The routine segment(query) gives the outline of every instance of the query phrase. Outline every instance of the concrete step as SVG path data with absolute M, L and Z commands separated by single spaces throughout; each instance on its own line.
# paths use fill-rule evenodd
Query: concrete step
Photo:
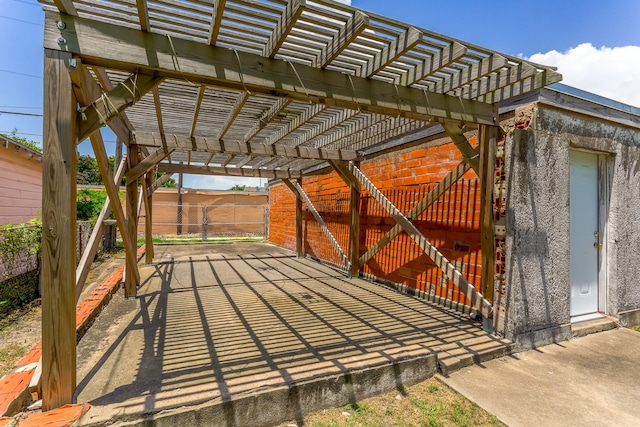
M 606 317 L 599 318 L 573 323 L 571 325 L 571 329 L 572 337 L 580 337 L 595 333 L 604 331 L 614 329 L 618 327 L 617 323 L 613 319 Z
M 487 335 L 482 337 L 466 340 L 444 346 L 437 350 L 438 364 L 439 369 L 442 375 L 446 376 L 453 372 L 473 364 L 480 364 L 489 360 L 509 355 L 513 351 L 514 343 L 509 340 L 490 335 Z

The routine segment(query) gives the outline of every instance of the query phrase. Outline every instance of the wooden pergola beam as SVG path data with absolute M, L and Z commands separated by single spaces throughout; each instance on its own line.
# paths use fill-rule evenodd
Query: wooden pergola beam
M 297 198 L 303 200 L 316 220 L 344 264 L 350 269 L 351 267 L 350 261 L 322 218 L 313 204 L 303 189 L 301 183 L 288 179 L 283 179 L 283 183 L 295 194 Z
M 301 126 L 307 123 L 314 118 L 319 114 L 326 109 L 326 106 L 314 104 L 309 110 L 305 110 L 302 114 L 290 122 L 282 129 L 267 137 L 265 143 L 271 145 L 275 144 Z
M 141 194 L 144 202 L 145 216 L 145 263 L 150 265 L 153 261 L 154 255 L 153 236 L 152 232 L 153 222 L 153 210 L 152 206 L 153 200 L 153 192 L 148 192 L 153 183 L 153 178 L 154 174 L 151 172 L 147 172 L 143 180 L 142 190 Z
M 77 16 L 77 12 L 73 3 L 73 0 L 53 0 L 53 1 L 55 5 L 60 11 L 60 12 L 75 16 Z
M 254 124 L 245 134 L 243 138 L 243 142 L 248 142 L 257 134 L 263 129 L 285 108 L 291 103 L 291 100 L 280 98 L 276 100 L 275 104 L 263 112 L 256 122 Z
M 468 298 L 472 305 L 486 318 L 490 318 L 493 310 L 490 302 L 484 298 L 450 262 L 444 255 L 438 251 L 436 247 L 432 245 L 410 220 L 405 217 L 375 186 L 351 161 L 348 168 L 354 176 L 363 186 L 367 191 L 391 216 L 431 259 L 435 264 L 456 287 Z
M 76 302 L 78 301 L 83 289 L 92 263 L 96 256 L 100 241 L 104 233 L 105 227 L 104 222 L 112 212 L 111 199 L 107 197 L 102 208 L 85 249 L 82 254 L 80 261 L 76 269 Z M 114 177 L 114 183 L 118 188 L 126 167 L 126 158 L 123 157 L 118 167 Z M 116 203 L 121 203 L 118 198 Z
M 432 75 L 464 57 L 467 53 L 467 48 L 459 43 L 453 42 L 437 51 L 437 52 L 420 62 L 417 67 L 413 68 L 407 73 L 403 74 L 396 82 L 400 84 L 409 86 L 426 77 Z
M 152 153 L 137 164 L 134 168 L 127 171 L 126 176 L 127 181 L 131 181 L 139 179 L 142 175 L 146 174 L 149 170 L 153 168 L 164 159 L 172 153 L 175 149 L 175 147 L 166 147 L 168 148 L 161 147 Z
M 463 156 L 465 161 L 471 166 L 478 176 L 480 176 L 479 159 L 479 155 L 477 150 L 473 148 L 465 136 L 462 129 L 458 124 L 446 123 L 442 125 L 445 131 L 454 143 Z
M 160 163 L 158 166 L 158 171 L 172 174 L 177 173 L 209 175 L 220 175 L 263 178 L 295 179 L 301 177 L 302 173 L 298 171 L 288 170 L 277 170 L 263 169 L 241 168 L 203 166 Z
M 101 85 L 105 91 L 111 91 L 114 87 L 105 69 L 97 67 L 93 69 Z M 110 128 L 112 123 L 113 123 L 121 120 L 124 125 L 128 130 L 130 135 L 133 131 L 134 128 L 129 119 L 126 112 L 122 111 L 118 116 L 111 119 L 108 125 Z M 125 139 L 127 140 L 123 140 L 128 146 L 129 142 L 129 138 Z M 93 100 L 97 99 L 97 97 L 92 97 Z
M 76 101 L 69 73 L 71 54 L 44 49 L 44 84 L 43 175 L 42 237 L 40 281 L 42 286 L 42 410 L 47 411 L 72 402 L 76 384 L 76 363 L 75 294 L 77 153 L 76 148 Z
M 102 126 L 107 124 L 110 120 L 131 105 L 136 102 L 149 91 L 158 85 L 164 79 L 146 75 L 133 75 L 110 91 L 103 94 L 91 104 L 84 107 L 79 113 L 79 119 L 78 141 L 82 141 Z
M 306 0 L 290 0 L 286 6 L 284 12 L 279 19 L 275 29 L 271 34 L 263 50 L 263 56 L 273 58 L 277 53 L 279 49 L 285 41 L 299 17 L 301 16 L 306 7 Z
M 171 178 L 172 174 L 168 173 L 165 173 L 153 182 L 151 185 L 147 186 L 147 196 L 151 195 L 153 193 Z
M 213 14 L 209 31 L 208 44 L 213 45 L 217 43 L 218 38 L 224 11 L 226 0 L 213 0 Z
M 83 107 L 89 105 L 102 96 L 104 92 L 92 77 L 87 67 L 82 65 L 81 61 L 76 59 L 75 67 L 70 70 L 70 75 L 74 84 L 74 90 L 77 98 Z M 117 137 L 126 144 L 130 142 L 131 128 L 124 120 L 115 115 L 107 124 Z M 77 143 L 83 142 L 80 139 Z M 104 89 L 109 90 L 109 88 Z
M 206 85 L 201 85 L 198 91 L 198 94 L 195 105 L 193 115 L 191 122 L 191 127 L 190 136 L 194 135 L 197 127 L 199 115 L 203 98 L 204 98 L 204 94 L 206 90 Z
M 45 12 L 45 47 L 59 50 L 58 38 L 62 37 L 67 41 L 62 48 L 79 56 L 85 62 L 93 65 L 147 73 L 181 80 L 188 79 L 193 82 L 306 101 L 343 108 L 427 121 L 431 119 L 444 121 L 449 120 L 492 125 L 498 117 L 496 106 L 436 93 L 430 94 L 428 107 L 422 90 L 392 84 L 383 81 L 349 76 L 336 71 L 315 68 L 301 64 L 293 65 L 287 61 L 267 58 L 254 54 L 211 46 L 185 39 L 170 39 L 163 35 L 81 18 Z M 62 20 L 67 27 L 61 30 L 55 23 Z
M 249 98 L 249 94 L 244 90 L 236 101 L 233 106 L 229 111 L 224 124 L 221 128 L 217 138 L 222 139 L 233 124 L 236 118 L 239 114 Z
M 150 27 L 149 16 L 148 11 L 147 0 L 136 0 L 136 5 L 139 19 L 139 23 L 142 31 L 149 31 Z
M 492 54 L 475 63 L 469 65 L 466 69 L 462 69 L 452 72 L 450 71 L 446 77 L 437 79 L 433 84 L 433 91 L 441 93 L 448 93 L 456 89 L 466 85 L 474 80 L 487 76 L 502 69 L 508 65 L 508 60 L 502 56 L 497 54 Z
M 454 169 L 450 171 L 444 179 L 440 182 L 421 200 L 417 203 L 407 215 L 407 219 L 411 220 L 416 218 L 420 215 L 439 198 L 456 182 L 471 168 L 466 161 L 461 161 Z M 364 254 L 359 258 L 359 265 L 362 267 L 381 250 L 404 230 L 400 224 L 396 224 L 373 246 Z
M 138 200 L 138 180 L 127 180 L 125 193 L 126 221 L 121 229 L 121 236 L 125 242 L 125 235 L 129 243 L 129 247 L 125 246 L 126 251 L 125 276 L 125 298 L 134 298 L 137 294 L 137 288 L 140 283 L 140 278 L 137 265 L 137 259 L 136 255 L 137 249 L 137 238 L 139 203 Z M 133 143 L 129 145 L 127 159 L 128 165 L 128 169 L 134 169 L 138 163 L 138 153 L 139 147 Z
M 117 201 L 112 204 L 112 208 L 123 242 L 125 249 L 125 255 L 127 263 L 136 266 L 137 262 L 136 254 L 137 250 L 137 244 L 135 239 L 132 240 L 130 235 L 127 231 L 130 224 L 123 211 L 119 196 L 119 188 L 114 179 L 112 170 L 109 167 L 108 159 L 101 133 L 97 131 L 90 135 L 90 139 L 107 195 L 110 200 Z M 131 273 L 139 282 L 139 274 L 137 268 L 134 268 Z M 131 157 L 128 152 L 127 159 Z
M 350 16 L 344 26 L 340 28 L 338 34 L 332 38 L 331 42 L 326 45 L 322 50 L 318 58 L 318 65 L 322 68 L 326 67 L 343 52 L 345 48 L 355 40 L 358 36 L 364 32 L 369 24 L 369 17 L 364 13 L 358 10 L 356 10 L 353 16 Z
M 375 55 L 362 67 L 357 75 L 366 78 L 370 78 L 392 63 L 408 51 L 412 49 L 422 41 L 423 33 L 415 27 L 411 27 L 406 31 L 400 34 L 398 38 L 393 38 L 391 42 L 382 49 L 379 53 Z
M 135 132 L 133 136 L 133 141 L 141 146 L 154 147 L 165 147 L 169 149 L 181 149 L 191 151 L 255 155 L 262 155 L 296 159 L 325 160 L 329 159 L 342 160 L 360 160 L 362 156 L 357 151 L 326 149 L 303 146 L 293 146 L 281 144 L 269 144 L 250 142 L 221 140 L 217 138 L 197 137 L 191 137 L 184 135 L 165 134 L 164 137 L 153 133 Z
M 343 180 L 350 189 L 350 205 L 349 210 L 350 214 L 349 231 L 349 245 L 350 277 L 358 278 L 360 267 L 359 259 L 360 221 L 360 212 L 361 186 L 350 171 L 345 162 L 329 160 L 328 162 L 334 170 Z M 359 168 L 359 162 L 354 165 Z
M 481 197 L 480 206 L 480 223 L 481 239 L 482 261 L 481 290 L 483 295 L 490 303 L 494 303 L 495 261 L 494 211 L 494 200 L 493 195 L 495 176 L 496 145 L 500 130 L 500 128 L 495 126 L 480 126 L 479 131 L 480 169 L 480 193 Z

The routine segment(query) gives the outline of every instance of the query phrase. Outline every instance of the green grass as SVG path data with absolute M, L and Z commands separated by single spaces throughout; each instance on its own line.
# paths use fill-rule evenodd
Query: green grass
M 16 345 L 11 345 L 4 348 L 0 348 L 0 378 L 11 370 L 18 359 L 23 356 L 26 352 L 26 348 Z
M 631 329 L 636 330 L 634 331 L 640 332 L 640 325 L 636 325 L 636 326 L 631 327 Z

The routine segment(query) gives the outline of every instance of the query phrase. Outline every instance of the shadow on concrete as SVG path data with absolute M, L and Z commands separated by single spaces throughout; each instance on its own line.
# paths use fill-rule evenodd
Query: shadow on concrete
M 222 253 L 164 261 L 141 269 L 143 280 L 135 302 L 118 298 L 106 309 L 80 345 L 77 401 L 115 408 L 117 413 L 148 414 L 171 408 L 217 400 L 221 405 L 227 425 L 236 425 L 234 397 L 281 387 L 288 388 L 288 410 L 299 420 L 308 409 L 301 406 L 297 385 L 322 377 L 344 375 L 348 400 L 354 402 L 361 396 L 349 378 L 353 370 L 393 364 L 404 358 L 436 354 L 449 367 L 466 357 L 478 363 L 487 349 L 505 348 L 505 342 L 483 332 L 469 317 L 360 279 L 348 279 L 331 267 L 306 259 L 298 259 L 287 253 L 253 255 L 247 245 L 248 254 L 226 255 Z M 407 381 L 397 374 L 395 387 Z

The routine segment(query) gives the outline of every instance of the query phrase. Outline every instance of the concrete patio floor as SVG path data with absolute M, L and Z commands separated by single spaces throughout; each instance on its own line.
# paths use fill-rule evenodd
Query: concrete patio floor
M 312 260 L 296 258 L 290 251 L 270 244 L 240 243 L 190 246 L 157 246 L 154 264 L 140 267 L 142 284 L 135 299 L 125 300 L 119 292 L 78 345 L 78 403 L 89 402 L 94 406 L 82 420 L 82 424 L 97 424 L 116 419 L 126 425 L 140 423 L 145 416 L 174 425 L 263 425 L 297 417 L 323 406 L 335 406 L 428 378 L 440 369 L 448 371 L 509 353 L 510 343 L 482 332 L 481 325 L 461 314 L 367 281 L 346 278 L 343 273 Z

